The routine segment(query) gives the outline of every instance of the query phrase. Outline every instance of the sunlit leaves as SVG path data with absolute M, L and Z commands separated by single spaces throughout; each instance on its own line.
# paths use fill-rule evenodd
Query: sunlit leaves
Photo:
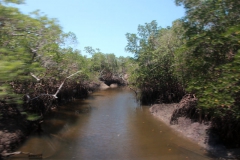
M 10 7 L 4 6 L 0 4 L 0 17 L 1 21 L 0 26 L 0 85 L 1 88 L 0 93 L 0 99 L 8 102 L 15 103 L 23 98 L 19 95 L 15 94 L 16 90 L 12 82 L 21 83 L 31 79 L 30 73 L 33 73 L 37 75 L 44 75 L 45 69 L 52 70 L 48 73 L 56 72 L 51 76 L 61 75 L 58 71 L 62 70 L 57 67 L 59 62 L 61 64 L 63 57 L 61 53 L 62 51 L 60 46 L 67 43 L 76 43 L 76 36 L 72 33 L 63 33 L 56 19 L 51 19 L 43 15 L 38 11 L 33 12 L 31 15 L 25 15 L 19 12 L 17 8 Z M 13 2 L 21 2 L 19 1 L 10 1 Z M 76 70 L 79 68 L 79 67 L 74 69 Z M 25 93 L 27 89 L 26 87 Z
M 207 109 L 210 108 L 218 109 L 220 107 L 225 107 L 230 109 L 235 112 L 240 112 L 240 108 L 238 107 L 240 104 L 239 98 L 240 82 L 240 71 L 239 67 L 240 61 L 240 53 L 239 51 L 237 55 L 235 55 L 234 60 L 230 63 L 228 63 L 217 68 L 216 67 L 216 71 L 220 72 L 220 76 L 214 81 L 209 81 L 203 84 L 204 83 L 198 83 L 194 89 L 197 94 L 199 98 L 199 106 Z
M 156 21 L 152 21 L 151 23 L 145 23 L 145 25 L 138 25 L 138 34 L 126 34 L 127 39 L 128 43 L 125 49 L 130 52 L 134 53 L 136 58 L 137 66 L 133 73 L 131 75 L 131 82 L 142 91 L 142 96 L 149 97 L 144 101 L 148 101 L 154 100 L 160 97 L 165 97 L 165 102 L 170 101 L 166 98 L 170 93 L 171 95 L 173 90 L 176 90 L 177 94 L 179 93 L 178 86 L 180 86 L 181 81 L 177 76 L 183 74 L 178 71 L 174 71 L 175 68 L 179 68 L 180 60 L 181 55 L 179 58 L 176 54 L 176 50 L 183 44 L 182 36 L 184 32 L 181 22 L 178 20 L 173 23 L 173 27 L 169 27 L 165 28 L 158 27 Z M 176 66 L 174 61 L 177 61 Z
M 187 81 L 188 91 L 195 93 L 199 99 L 198 106 L 202 108 L 206 111 L 212 110 L 212 113 L 216 116 L 220 117 L 230 113 L 234 115 L 232 118 L 237 118 L 240 112 L 239 107 L 239 91 L 240 85 L 239 78 L 239 53 L 237 52 L 240 48 L 239 41 L 240 37 L 239 36 L 240 26 L 239 28 L 240 18 L 239 14 L 240 8 L 240 3 L 236 0 L 221 0 L 217 1 L 207 0 L 204 1 L 200 0 L 176 0 L 175 2 L 179 5 L 183 5 L 186 9 L 186 15 L 183 19 L 184 25 L 186 32 L 183 37 L 187 40 L 187 43 L 178 50 L 178 54 L 182 55 L 186 55 L 184 59 L 184 74 Z

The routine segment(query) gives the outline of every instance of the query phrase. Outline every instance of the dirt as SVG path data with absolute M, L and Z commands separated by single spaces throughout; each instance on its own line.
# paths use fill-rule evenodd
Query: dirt
M 240 157 L 240 149 L 227 149 L 221 142 L 217 135 L 212 132 L 211 129 L 211 123 L 203 123 L 195 122 L 188 118 L 183 117 L 179 117 L 178 120 L 178 124 L 172 125 L 170 124 L 170 120 L 174 110 L 175 110 L 179 104 L 176 103 L 172 104 L 155 104 L 149 109 L 151 113 L 155 116 L 160 120 L 170 127 L 175 131 L 181 136 L 185 137 L 191 140 L 210 152 L 213 155 L 219 159 L 239 159 Z
M 101 90 L 102 90 L 106 89 L 111 88 L 103 82 L 101 82 L 99 88 Z
M 116 83 L 112 84 L 111 83 L 110 88 L 117 88 L 118 86 L 118 84 Z

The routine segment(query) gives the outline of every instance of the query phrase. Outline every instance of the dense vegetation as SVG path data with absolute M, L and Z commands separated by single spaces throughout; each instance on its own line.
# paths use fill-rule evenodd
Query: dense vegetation
M 40 117 L 51 107 L 72 98 L 84 96 L 92 89 L 93 83 L 100 79 L 109 85 L 113 83 L 125 83 L 124 74 L 131 73 L 130 84 L 140 89 L 142 103 L 166 103 L 179 102 L 184 95 L 188 93 L 195 95 L 198 99 L 197 110 L 200 122 L 206 117 L 211 120 L 213 128 L 219 133 L 223 140 L 237 146 L 240 142 L 240 102 L 240 4 L 239 0 L 175 0 L 177 5 L 183 5 L 186 10 L 186 16 L 173 22 L 171 27 L 162 28 L 154 21 L 138 26 L 137 34 L 127 33 L 126 37 L 128 42 L 125 50 L 134 54 L 134 58 L 117 57 L 112 53 L 102 53 L 99 48 L 95 49 L 89 46 L 85 47 L 85 51 L 93 56 L 89 58 L 82 55 L 80 51 L 69 47 L 78 42 L 73 32 L 64 33 L 61 27 L 56 19 L 52 19 L 36 11 L 28 15 L 23 14 L 16 8 L 10 7 L 9 3 L 21 4 L 23 0 L 2 0 L 0 4 L 0 108 L 14 106 L 18 113 L 26 116 L 30 121 Z M 2 109 L 0 117 L 4 117 L 4 109 Z M 28 112 L 35 113 L 34 117 Z
M 179 63 L 176 65 L 181 65 L 179 61 L 178 57 L 175 57 L 175 50 L 183 44 L 183 40 L 178 38 L 183 36 L 183 30 L 181 22 L 179 20 L 174 22 L 172 27 L 164 28 L 158 27 L 156 21 L 153 21 L 144 25 L 138 25 L 138 35 L 134 34 L 127 33 L 126 35 L 128 43 L 125 50 L 134 53 L 137 64 L 138 65 L 135 71 L 132 73 L 131 78 L 132 82 L 139 88 L 140 88 L 142 93 L 141 98 L 143 102 L 153 102 L 156 100 L 163 103 L 168 102 L 172 102 L 180 100 L 184 94 L 182 83 L 180 83 L 184 80 L 180 78 L 181 72 L 175 72 L 180 75 L 174 74 L 174 69 L 177 68 L 181 70 L 183 69 L 174 66 L 175 61 Z
M 142 92 L 142 101 L 152 101 L 157 100 L 161 102 L 177 102 L 186 93 L 195 94 L 198 99 L 197 111 L 201 122 L 204 117 L 212 119 L 212 125 L 218 132 L 222 138 L 227 143 L 234 143 L 236 146 L 240 144 L 240 137 L 238 134 L 240 130 L 240 81 L 239 77 L 240 70 L 239 66 L 240 62 L 240 1 L 236 0 L 175 0 L 177 5 L 183 5 L 186 10 L 186 16 L 179 20 L 176 20 L 171 27 L 164 28 L 158 27 L 155 21 L 138 26 L 138 34 L 134 34 L 126 33 L 128 43 L 126 47 L 126 51 L 134 53 L 138 66 L 132 77 L 132 81 Z
M 127 70 L 126 65 L 132 61 L 129 57 L 117 57 L 113 54 L 107 54 L 103 53 L 98 49 L 95 50 L 91 47 L 85 47 L 86 52 L 93 54 L 91 58 L 82 55 L 80 51 L 69 47 L 75 45 L 77 41 L 75 34 L 71 32 L 67 33 L 63 32 L 61 27 L 56 19 L 51 19 L 37 11 L 33 12 L 29 15 L 22 14 L 17 8 L 11 7 L 11 3 L 19 4 L 23 2 L 19 0 L 5 0 L 0 2 L 0 90 L 0 104 L 1 118 L 8 116 L 6 108 L 15 106 L 14 111 L 20 114 L 26 115 L 27 119 L 32 120 L 40 118 L 52 107 L 56 107 L 60 103 L 70 100 L 73 98 L 85 96 L 94 88 L 96 88 L 97 82 L 100 78 L 112 84 L 111 79 L 115 76 L 114 82 L 119 83 L 125 83 L 123 77 Z

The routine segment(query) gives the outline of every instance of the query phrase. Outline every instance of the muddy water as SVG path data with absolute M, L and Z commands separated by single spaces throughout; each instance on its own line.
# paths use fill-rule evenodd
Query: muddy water
M 41 134 L 37 134 L 30 136 L 28 140 L 18 150 L 37 154 L 41 153 L 45 159 L 60 160 L 78 159 L 85 160 L 156 160 L 162 159 L 167 160 L 174 160 L 191 159 L 198 160 L 209 159 L 206 152 L 197 145 L 192 143 L 186 139 L 180 137 L 168 127 L 149 114 L 148 106 L 139 106 L 135 99 L 134 94 L 130 91 L 125 89 L 117 88 L 115 89 L 108 89 L 103 91 L 99 91 L 93 94 L 87 100 L 78 100 L 55 111 L 48 116 L 42 125 L 43 131 Z M 26 156 L 17 156 L 10 159 L 19 160 L 26 159 Z

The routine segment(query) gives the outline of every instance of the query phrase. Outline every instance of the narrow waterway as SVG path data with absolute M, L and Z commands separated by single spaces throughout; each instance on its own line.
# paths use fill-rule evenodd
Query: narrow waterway
M 126 89 L 120 88 L 97 91 L 85 100 L 78 100 L 72 103 L 62 107 L 48 115 L 42 126 L 43 130 L 42 134 L 37 134 L 31 135 L 28 139 L 18 150 L 37 154 L 41 153 L 45 159 L 54 160 L 67 160 L 71 159 L 86 160 L 156 160 L 162 159 L 167 160 L 178 160 L 189 159 L 198 160 L 209 159 L 206 152 L 199 146 L 186 139 L 180 137 L 168 127 L 152 116 L 148 110 L 149 106 L 139 106 L 132 92 Z M 16 156 L 10 159 L 18 160 L 26 159 L 26 156 Z

